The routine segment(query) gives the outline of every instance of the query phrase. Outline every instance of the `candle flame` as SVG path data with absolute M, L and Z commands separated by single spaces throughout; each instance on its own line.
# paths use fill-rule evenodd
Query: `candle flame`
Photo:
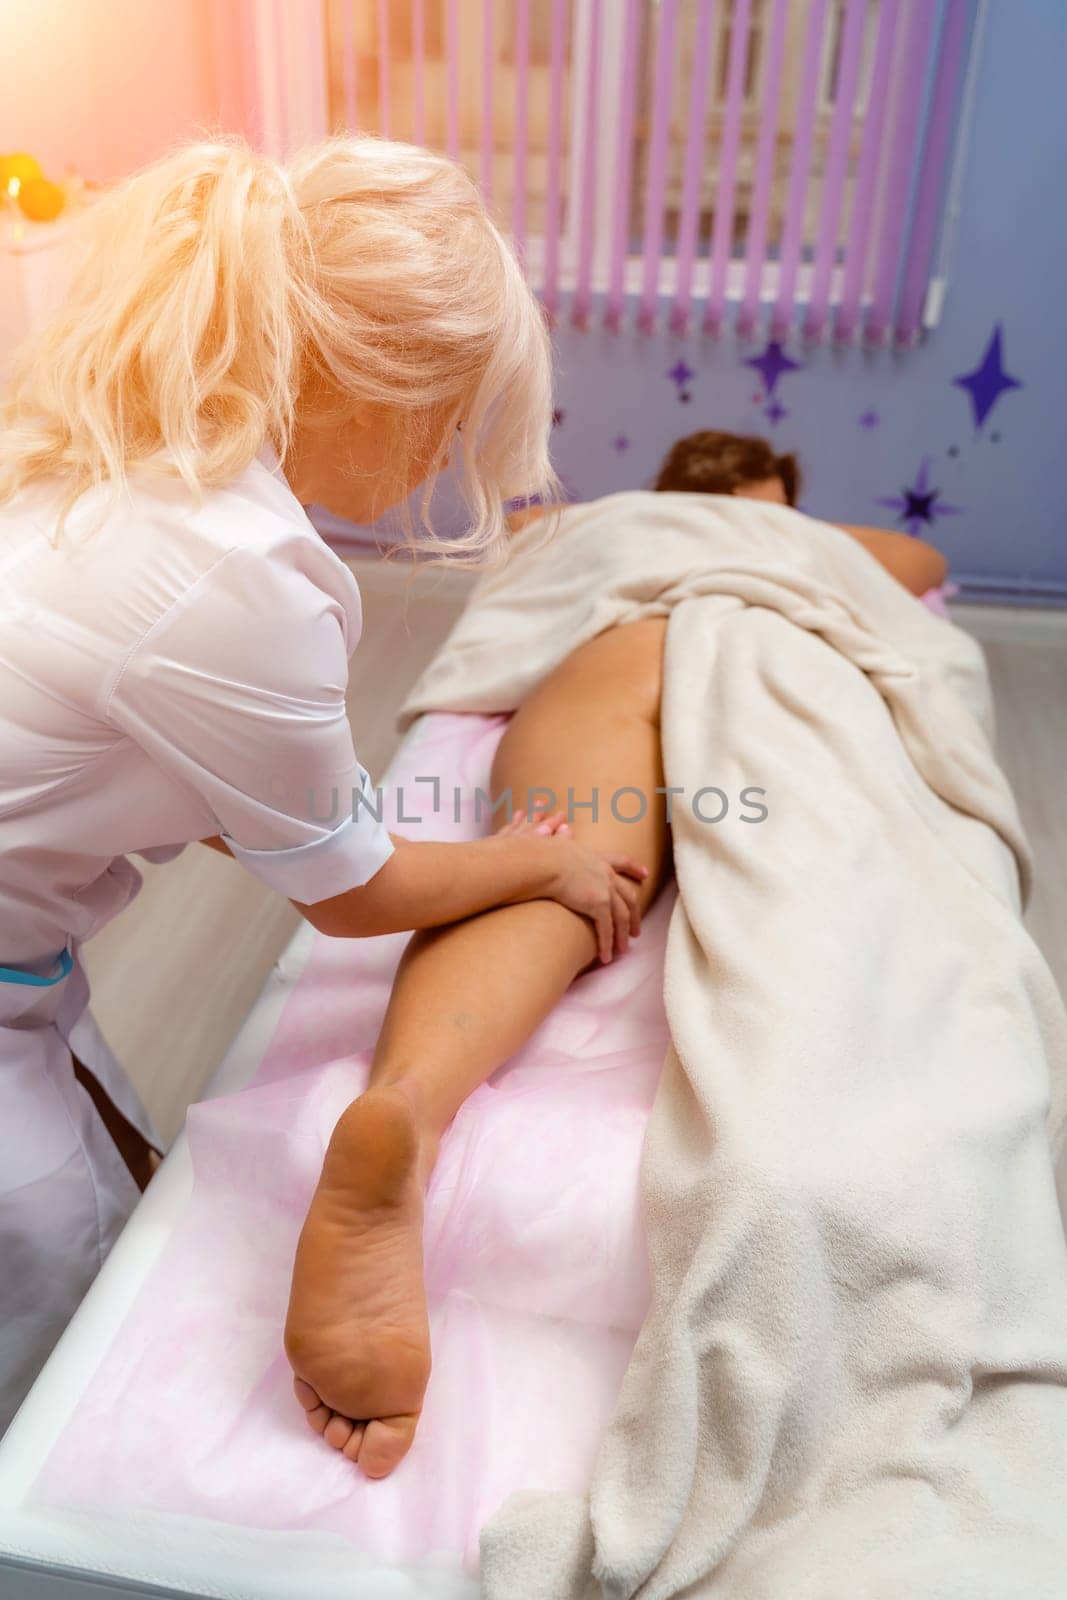
M 8 180 L 7 188 L 9 195 L 13 198 L 17 198 L 21 185 L 21 181 L 17 176 L 13 176 Z

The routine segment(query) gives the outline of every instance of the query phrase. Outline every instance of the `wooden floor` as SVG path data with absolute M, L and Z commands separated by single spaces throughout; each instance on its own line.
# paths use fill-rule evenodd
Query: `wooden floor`
M 167 1142 L 179 1130 L 186 1108 L 213 1073 L 299 920 L 290 905 L 230 861 L 194 845 L 175 862 L 163 868 L 145 867 L 145 886 L 135 905 L 101 933 L 85 950 L 97 1017 L 128 1069 Z M 960 607 L 953 614 L 986 648 L 997 703 L 999 754 L 1014 787 L 1035 851 L 1038 876 L 1028 921 L 1060 984 L 1067 992 L 1067 716 L 1067 614 Z M 350 707 L 359 757 L 375 776 L 383 770 L 396 746 L 395 713 L 418 673 L 439 647 L 461 606 L 466 583 L 454 573 L 410 575 L 403 567 L 357 566 L 364 603 L 364 635 L 353 664 Z

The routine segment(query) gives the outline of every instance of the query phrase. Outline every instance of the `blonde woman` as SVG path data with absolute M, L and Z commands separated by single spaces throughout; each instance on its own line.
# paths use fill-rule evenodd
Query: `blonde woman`
M 345 138 L 307 150 L 286 168 L 228 141 L 190 146 L 136 176 L 97 207 L 94 243 L 64 311 L 22 355 L 0 426 L 0 1427 L 2 1431 L 112 1244 L 150 1170 L 151 1131 L 131 1089 L 90 1020 L 78 946 L 127 904 L 140 883 L 130 855 L 166 860 L 194 840 L 214 840 L 328 934 L 347 937 L 440 926 L 495 906 L 545 897 L 591 919 L 605 961 L 637 930 L 637 864 L 528 827 L 474 843 L 403 842 L 348 797 L 367 787 L 345 713 L 346 663 L 360 636 L 360 597 L 350 572 L 320 540 L 300 507 L 314 501 L 364 523 L 431 481 L 451 456 L 471 513 L 465 549 L 490 556 L 503 539 L 506 498 L 548 490 L 549 348 L 537 306 L 466 176 L 443 158 L 400 144 Z M 312 1305 L 328 1319 L 337 1259 L 328 1248 L 303 1264 L 305 1344 Z M 334 1251 L 365 1248 L 357 1224 L 340 1232 Z M 355 1152 L 355 1163 L 390 1160 L 386 1146 Z

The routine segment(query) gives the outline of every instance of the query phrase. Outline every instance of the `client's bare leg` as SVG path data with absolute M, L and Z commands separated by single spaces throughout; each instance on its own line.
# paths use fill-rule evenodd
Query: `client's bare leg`
M 443 1132 L 465 1099 L 521 1046 L 581 971 L 597 958 L 592 925 L 554 902 L 538 901 L 499 909 L 412 939 L 397 974 L 366 1092 L 338 1122 L 297 1251 L 286 1335 L 297 1395 L 315 1429 L 372 1477 L 388 1475 L 411 1446 L 431 1368 L 422 1258 L 422 1199 Z M 575 652 L 533 692 L 513 718 L 501 742 L 493 770 L 494 795 L 510 790 L 516 807 L 523 808 L 529 790 L 551 788 L 561 807 L 599 795 L 599 814 L 576 810 L 572 826 L 576 837 L 604 850 L 622 850 L 651 868 L 640 895 L 644 910 L 663 876 L 666 846 L 659 730 L 663 619 L 617 627 Z M 612 814 L 611 797 L 620 789 L 639 790 L 646 800 L 643 818 L 626 823 Z M 631 792 L 617 802 L 624 817 L 638 811 L 638 798 Z

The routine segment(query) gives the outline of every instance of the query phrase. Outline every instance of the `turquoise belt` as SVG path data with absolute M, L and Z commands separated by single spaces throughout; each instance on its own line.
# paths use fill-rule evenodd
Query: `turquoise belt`
M 56 958 L 58 969 L 52 976 L 40 976 L 17 968 L 0 966 L 0 982 L 17 984 L 35 987 L 49 987 L 61 981 L 68 976 L 73 966 L 73 960 L 69 950 L 65 949 Z

